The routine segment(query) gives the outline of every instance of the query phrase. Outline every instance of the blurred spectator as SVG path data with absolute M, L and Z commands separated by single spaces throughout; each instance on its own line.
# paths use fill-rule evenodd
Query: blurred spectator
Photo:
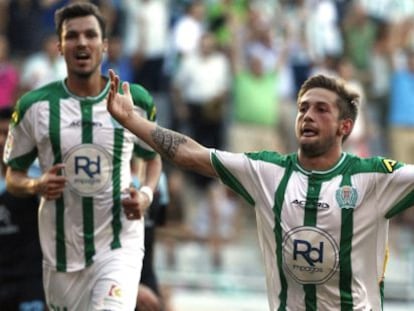
M 125 19 L 126 13 L 123 4 L 124 0 L 92 0 L 92 2 L 98 6 L 104 17 L 106 21 L 107 25 L 107 34 L 113 36 L 123 36 L 125 32 L 125 27 L 127 27 L 127 24 L 125 24 Z M 76 1 L 72 0 L 70 1 Z
M 279 69 L 284 63 L 284 57 L 280 57 L 275 61 L 271 62 L 273 67 L 266 68 L 264 62 L 265 58 L 261 52 L 267 49 L 255 49 L 247 50 L 244 55 L 247 40 L 252 37 L 243 35 L 244 29 L 235 29 L 236 33 L 233 34 L 232 55 L 232 66 L 234 75 L 233 88 L 233 108 L 232 112 L 233 122 L 230 129 L 229 143 L 231 151 L 238 152 L 252 151 L 266 149 L 284 150 L 286 149 L 278 134 L 280 99 L 278 92 L 278 79 Z M 250 10 L 251 28 L 263 26 L 259 12 Z
M 305 80 L 309 77 L 313 62 L 310 51 L 308 48 L 309 45 L 307 31 L 307 22 L 312 11 L 308 8 L 307 1 L 303 0 L 295 0 L 293 1 L 287 1 L 282 8 L 282 14 L 283 26 L 286 38 L 286 49 L 287 47 L 289 57 L 288 62 L 290 64 L 293 83 L 292 91 L 290 91 L 292 98 L 298 92 L 300 87 Z
M 174 75 L 182 56 L 191 52 L 195 52 L 199 44 L 199 40 L 205 31 L 205 3 L 201 0 L 196 0 L 192 1 L 186 1 L 184 14 L 177 18 L 176 22 L 175 22 L 171 31 L 171 36 L 169 44 L 168 58 L 166 60 L 166 71 L 168 75 Z
M 389 120 L 390 132 L 390 141 L 393 158 L 397 158 L 406 163 L 414 163 L 414 142 L 413 138 L 414 132 L 414 49 L 405 50 L 405 54 L 407 59 L 407 66 L 400 69 L 397 68 L 392 75 L 391 88 L 391 96 Z
M 211 32 L 202 34 L 196 51 L 183 55 L 176 74 L 173 79 L 174 104 L 177 109 L 178 126 L 187 125 L 191 135 L 208 147 L 217 148 L 223 148 L 225 144 L 226 130 L 225 122 L 227 118 L 228 106 L 228 96 L 230 88 L 231 79 L 230 63 L 226 55 L 218 49 L 215 37 Z M 223 208 L 225 196 L 221 195 L 224 201 L 214 200 L 215 195 L 211 192 L 216 188 L 224 188 L 223 184 L 211 188 L 212 179 L 207 177 L 189 173 L 195 182 L 192 186 L 197 193 L 197 198 L 190 204 L 198 209 L 204 209 L 200 202 L 205 203 L 211 211 Z
M 277 66 L 283 56 L 284 52 L 284 48 L 282 44 L 279 43 L 283 42 L 278 38 L 276 36 L 271 26 L 270 21 L 260 17 L 255 21 L 253 23 L 250 32 L 246 38 L 246 40 L 243 44 L 243 49 L 247 55 L 257 55 L 257 57 L 261 59 L 263 66 L 264 72 L 273 72 Z
M 414 2 L 411 0 L 378 0 L 374 1 L 368 0 L 358 0 L 365 9 L 369 15 L 373 17 L 376 21 L 382 21 L 394 23 L 399 21 L 408 17 L 413 17 L 414 11 Z
M 163 74 L 164 58 L 166 53 L 168 36 L 168 7 L 166 1 L 160 0 L 140 0 L 139 3 L 139 9 L 136 17 L 139 24 L 139 47 L 135 50 L 136 63 L 135 82 L 141 84 L 152 93 L 158 93 L 165 89 Z
M 388 139 L 388 125 L 390 98 L 390 85 L 392 70 L 392 66 L 394 55 L 392 47 L 396 42 L 392 39 L 391 34 L 393 26 L 386 22 L 381 22 L 380 21 L 371 53 L 369 64 L 369 69 L 370 81 L 369 85 L 366 89 L 367 99 L 367 118 L 371 121 L 374 135 L 374 143 L 372 144 L 373 154 L 389 154 Z
M 27 57 L 21 69 L 22 74 L 21 81 L 21 92 L 26 92 L 44 85 L 56 80 L 63 80 L 67 75 L 66 65 L 63 58 L 60 54 L 58 47 L 58 39 L 56 34 L 47 34 L 42 41 L 42 50 Z
M 223 50 L 224 52 L 229 53 L 232 38 L 231 34 L 231 30 L 233 23 L 242 23 L 245 17 L 248 5 L 248 0 L 218 0 L 211 3 L 208 7 L 207 15 L 208 25 L 209 31 L 215 35 L 219 48 Z
M 318 63 L 327 55 L 334 55 L 338 56 L 342 54 L 343 48 L 343 41 L 338 23 L 339 17 L 334 2 L 331 0 L 313 0 L 309 1 L 312 8 L 312 12 L 307 23 L 308 45 L 307 47 L 314 62 Z
M 195 0 L 188 2 L 185 8 L 185 13 L 177 22 L 174 28 L 173 33 L 174 47 L 181 56 L 188 53 L 196 51 L 199 42 L 198 42 L 202 34 L 205 30 L 205 6 L 202 0 Z
M 366 87 L 370 81 L 369 66 L 369 62 L 374 44 L 376 35 L 377 28 L 376 24 L 368 15 L 365 9 L 358 1 L 354 1 L 350 6 L 344 20 L 344 40 L 345 44 L 344 53 L 351 61 L 355 68 L 355 72 L 357 79 L 363 83 L 364 87 Z
M 0 108 L 10 107 L 14 106 L 15 101 L 18 95 L 19 83 L 19 72 L 17 67 L 15 66 L 10 58 L 8 40 L 6 36 L 0 34 Z
M 38 196 L 30 196 L 23 198 L 18 198 L 6 191 L 4 178 L 5 168 L 1 160 L 0 195 L 0 306 L 1 311 L 13 311 L 22 310 L 41 311 L 46 310 L 45 305 L 42 281 L 42 257 L 38 235 L 37 219 Z M 4 108 L 0 110 L 0 155 L 3 156 L 4 146 L 6 139 L 12 110 L 9 108 Z M 30 175 L 35 177 L 35 170 L 30 169 Z
M 108 42 L 108 46 L 107 53 L 102 63 L 102 71 L 104 75 L 107 75 L 109 69 L 115 70 L 123 81 L 133 81 L 133 63 L 130 57 L 124 54 L 123 49 L 123 44 L 122 39 L 118 36 L 113 35 L 109 37 Z
M 227 110 L 228 96 L 230 85 L 230 64 L 227 58 L 222 52 L 218 51 L 215 38 L 212 33 L 204 33 L 200 39 L 197 50 L 183 56 L 173 81 L 174 101 L 177 108 L 176 116 L 181 124 L 187 123 L 193 136 L 207 146 L 218 148 L 223 147 L 224 143 L 225 130 L 224 123 Z
M 165 70 L 165 59 L 168 47 L 168 39 L 170 34 L 169 23 L 169 10 L 168 1 L 162 0 L 141 0 L 135 5 L 138 9 L 135 15 L 136 21 L 138 24 L 138 45 L 134 53 L 134 76 L 133 80 L 143 86 L 151 92 L 157 105 L 157 120 L 160 125 L 170 125 L 172 112 L 167 97 L 167 91 L 169 82 Z

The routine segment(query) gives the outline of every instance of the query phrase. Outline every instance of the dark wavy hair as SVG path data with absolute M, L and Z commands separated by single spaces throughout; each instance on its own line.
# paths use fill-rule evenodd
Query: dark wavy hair
M 102 34 L 103 38 L 106 38 L 106 25 L 105 20 L 97 6 L 91 3 L 87 2 L 75 2 L 56 10 L 55 15 L 55 19 L 56 33 L 61 41 L 62 26 L 64 21 L 70 19 L 80 17 L 88 16 L 90 15 L 95 16 L 98 21 Z

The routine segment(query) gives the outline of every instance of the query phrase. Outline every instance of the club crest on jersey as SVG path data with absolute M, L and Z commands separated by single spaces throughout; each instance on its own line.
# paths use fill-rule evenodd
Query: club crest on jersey
M 66 154 L 64 158 L 65 167 L 64 172 L 69 184 L 70 188 L 81 196 L 92 196 L 99 193 L 105 189 L 109 183 L 112 177 L 112 158 L 104 148 L 98 145 L 92 144 L 83 144 L 71 148 Z
M 356 203 L 358 198 L 357 190 L 354 188 L 350 186 L 343 186 L 337 190 L 336 191 L 336 199 L 340 208 L 350 209 L 354 209 L 356 207 Z

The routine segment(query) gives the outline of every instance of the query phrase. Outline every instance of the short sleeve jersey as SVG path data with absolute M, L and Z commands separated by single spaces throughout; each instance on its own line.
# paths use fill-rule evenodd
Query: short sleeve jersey
M 109 80 L 101 93 L 95 97 L 78 97 L 70 92 L 63 81 L 57 81 L 26 94 L 18 101 L 12 120 L 3 161 L 16 170 L 26 170 L 37 157 L 43 173 L 58 163 L 64 163 L 65 167 L 62 173 L 67 177 L 67 185 L 61 198 L 54 200 L 41 200 L 39 211 L 39 231 L 44 260 L 45 264 L 59 271 L 74 271 L 79 270 L 91 264 L 96 256 L 115 248 L 124 247 L 143 248 L 143 221 L 128 221 L 123 214 L 121 206 L 121 192 L 131 184 L 130 161 L 134 152 L 141 157 L 148 159 L 155 157 L 155 152 L 114 120 L 106 110 L 106 99 L 110 86 Z M 146 90 L 138 85 L 130 85 L 136 111 L 151 120 L 155 121 L 156 113 L 152 98 Z
M 296 154 L 282 155 L 272 152 L 265 152 L 238 154 L 211 150 L 211 161 L 221 180 L 238 193 L 255 208 L 260 247 L 264 258 L 269 305 L 271 311 L 282 310 L 382 310 L 384 278 L 388 254 L 387 241 L 389 218 L 414 205 L 414 166 L 379 157 L 363 159 L 344 153 L 338 163 L 329 171 L 306 171 L 298 163 Z

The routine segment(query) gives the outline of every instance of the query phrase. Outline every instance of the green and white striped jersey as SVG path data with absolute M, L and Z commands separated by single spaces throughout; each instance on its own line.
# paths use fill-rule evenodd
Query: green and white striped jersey
M 382 310 L 383 284 L 388 252 L 388 219 L 414 204 L 414 166 L 379 157 L 364 159 L 344 153 L 336 166 L 327 171 L 307 171 L 298 165 L 297 154 L 283 155 L 273 152 L 265 152 L 238 154 L 211 150 L 211 161 L 221 180 L 238 193 L 255 208 L 260 247 L 264 258 L 267 287 L 270 310 L 274 311 L 293 310 L 317 310 L 322 311 L 343 310 Z
M 56 163 L 65 163 L 64 173 L 69 181 L 62 197 L 54 201 L 41 200 L 39 211 L 39 227 L 41 244 L 45 263 L 59 271 L 77 271 L 91 264 L 96 256 L 119 247 L 131 247 L 135 249 L 143 249 L 143 221 L 128 221 L 121 210 L 121 191 L 127 189 L 131 183 L 130 162 L 133 152 L 142 157 L 149 159 L 154 157 L 155 153 L 150 147 L 139 141 L 136 136 L 126 130 L 113 119 L 107 111 L 106 100 L 110 85 L 109 80 L 103 90 L 97 97 L 78 97 L 70 93 L 63 81 L 58 81 L 26 94 L 18 101 L 13 117 L 5 152 L 4 159 L 7 164 L 17 170 L 26 170 L 37 157 L 43 173 Z M 131 85 L 131 91 L 137 111 L 151 120 L 155 120 L 156 113 L 152 98 L 145 89 L 138 85 Z

